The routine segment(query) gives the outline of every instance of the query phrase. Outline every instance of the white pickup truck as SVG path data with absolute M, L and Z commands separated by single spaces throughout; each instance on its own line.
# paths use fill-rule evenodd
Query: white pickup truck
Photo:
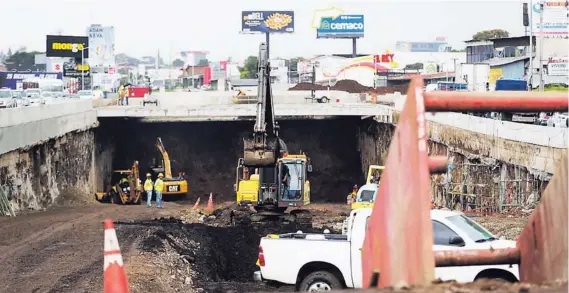
M 336 290 L 342 288 L 362 288 L 362 266 L 361 251 L 369 218 L 372 212 L 372 208 L 363 208 L 352 211 L 346 223 L 348 232 L 344 235 L 332 234 L 316 234 L 294 233 L 275 235 L 269 235 L 261 239 L 257 264 L 260 268 L 253 276 L 256 281 L 269 281 L 276 284 L 295 285 L 297 291 L 321 291 Z M 433 229 L 435 251 L 448 250 L 461 250 L 499 248 L 510 248 L 516 245 L 514 241 L 498 239 L 485 229 L 462 213 L 444 210 L 431 210 L 431 217 Z M 435 277 L 444 281 L 453 280 L 460 282 L 470 282 L 480 278 L 498 278 L 513 282 L 519 281 L 518 265 L 494 265 L 492 266 L 476 266 L 439 268 L 435 268 Z

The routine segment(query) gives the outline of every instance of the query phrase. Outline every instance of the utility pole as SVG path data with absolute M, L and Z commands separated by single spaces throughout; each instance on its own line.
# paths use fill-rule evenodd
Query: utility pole
M 544 92 L 544 88 L 543 65 L 543 44 L 544 40 L 543 31 L 543 25 L 544 5 L 543 0 L 540 0 L 540 46 L 539 63 L 540 83 L 540 92 Z
M 533 35 L 534 37 L 533 28 L 533 0 L 530 0 L 529 3 L 529 34 L 530 38 L 529 42 L 530 46 L 529 51 L 530 57 L 528 75 L 528 91 L 532 91 L 533 87 L 533 77 L 534 67 L 533 62 L 534 56 L 534 52 Z

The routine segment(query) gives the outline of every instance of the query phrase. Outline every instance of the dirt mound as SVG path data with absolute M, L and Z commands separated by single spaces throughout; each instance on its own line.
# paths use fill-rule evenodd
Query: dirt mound
M 312 90 L 313 86 L 312 83 L 299 83 L 294 86 L 290 88 L 289 87 L 289 91 L 307 91 Z M 329 88 L 318 84 L 315 84 L 314 87 L 315 90 L 326 90 Z
M 152 221 L 138 221 L 131 224 L 146 227 L 146 232 L 140 240 L 138 246 L 143 253 L 159 256 L 158 259 L 180 259 L 189 265 L 185 268 L 179 266 L 170 268 L 173 278 L 179 280 L 181 284 L 179 289 L 186 289 L 189 284 L 195 289 L 202 288 L 204 292 L 226 292 L 231 290 L 235 292 L 272 291 L 272 289 L 260 284 L 251 283 L 252 273 L 258 269 L 256 263 L 260 238 L 270 233 L 281 233 L 294 232 L 281 229 L 278 225 L 269 226 L 241 226 L 235 227 L 221 226 L 211 226 L 197 223 L 185 224 L 181 221 L 173 219 L 160 219 Z
M 350 93 L 375 93 L 381 95 L 390 94 L 396 92 L 401 92 L 402 94 L 406 94 L 408 86 L 406 85 L 389 86 L 379 87 L 375 88 L 362 85 L 358 82 L 354 80 L 338 80 L 335 85 L 329 88 L 329 90 L 343 91 Z M 300 83 L 289 89 L 289 91 L 307 91 L 312 89 L 312 83 Z M 328 87 L 316 84 L 314 86 L 314 90 L 328 90 Z

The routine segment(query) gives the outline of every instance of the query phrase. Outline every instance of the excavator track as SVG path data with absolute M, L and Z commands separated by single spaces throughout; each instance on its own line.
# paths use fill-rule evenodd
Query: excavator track
M 304 231 L 312 229 L 312 216 L 308 210 L 294 210 L 289 213 L 268 212 L 266 211 L 256 212 L 246 208 L 242 208 L 232 211 L 231 218 L 231 224 L 234 226 L 263 225 L 277 224 L 281 226 L 288 226 L 292 229 Z

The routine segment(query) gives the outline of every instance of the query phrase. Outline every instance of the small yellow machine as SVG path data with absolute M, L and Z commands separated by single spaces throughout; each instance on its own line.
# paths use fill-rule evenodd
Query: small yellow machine
M 122 170 L 117 170 L 113 171 L 113 178 L 111 179 L 112 185 L 111 190 L 105 193 L 100 192 L 96 193 L 96 199 L 101 202 L 110 202 L 116 204 L 140 204 L 141 202 L 142 186 L 139 177 L 138 161 L 133 162 L 132 169 Z
M 376 198 L 380 180 L 385 167 L 377 165 L 370 165 L 368 171 L 367 177 L 366 184 L 359 188 L 356 196 L 353 200 L 351 204 L 351 209 L 366 208 L 373 208 Z
M 157 140 L 156 145 L 162 157 L 162 165 L 157 167 L 152 168 L 153 172 L 157 175 L 161 173 L 165 174 L 163 179 L 164 185 L 162 193 L 164 195 L 178 195 L 183 196 L 187 194 L 188 190 L 188 183 L 184 177 L 184 173 L 180 173 L 178 177 L 172 177 L 171 162 L 168 153 L 165 148 L 160 137 L 158 137 Z

